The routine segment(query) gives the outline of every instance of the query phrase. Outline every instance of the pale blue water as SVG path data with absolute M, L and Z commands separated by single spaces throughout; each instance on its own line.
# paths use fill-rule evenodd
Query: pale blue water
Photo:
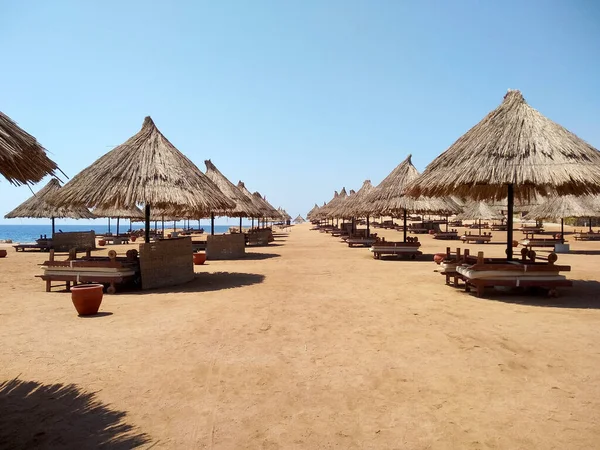
M 32 243 L 42 235 L 51 236 L 51 222 L 46 225 L 25 225 L 21 224 L 7 225 L 0 225 L 0 240 L 10 239 L 15 243 Z M 102 234 L 108 232 L 108 227 L 106 223 L 104 225 L 100 224 L 76 224 L 72 225 L 66 224 L 56 224 L 55 229 L 57 233 L 60 228 L 63 232 L 74 231 L 87 231 L 94 230 L 96 234 Z M 236 225 L 215 225 L 215 233 L 223 233 L 228 231 L 229 227 Z M 129 228 L 129 222 L 120 224 L 119 232 L 126 232 Z M 206 233 L 210 233 L 210 224 L 201 224 Z M 143 224 L 139 223 L 134 223 L 132 228 L 137 229 L 143 228 Z M 173 222 L 165 222 L 165 228 L 172 228 Z M 116 230 L 115 223 L 111 223 L 111 231 L 115 234 Z M 181 227 L 182 222 L 178 222 L 178 228 Z M 197 229 L 197 221 L 195 224 L 191 223 Z M 157 228 L 161 228 L 160 221 Z M 154 222 L 151 226 L 154 227 Z

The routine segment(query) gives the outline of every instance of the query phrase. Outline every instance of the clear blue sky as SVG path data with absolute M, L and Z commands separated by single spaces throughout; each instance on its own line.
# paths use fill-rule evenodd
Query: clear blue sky
M 306 213 L 315 202 L 328 201 L 336 188 L 358 189 L 366 178 L 377 184 L 410 153 L 419 171 L 499 103 L 508 88 L 520 89 L 531 105 L 599 149 L 600 139 L 600 3 L 593 1 L 376 1 L 325 0 L 281 1 L 186 1 L 170 2 L 127 1 L 50 1 L 0 2 L 2 57 L 0 108 L 40 141 L 67 175 L 72 176 L 138 131 L 146 114 L 152 116 L 162 133 L 204 171 L 203 160 L 210 158 L 231 181 L 244 180 L 251 191 L 260 190 L 274 206 L 284 206 L 292 216 Z M 15 188 L 2 179 L 0 183 L 0 212 L 2 216 L 32 194 L 27 187 Z

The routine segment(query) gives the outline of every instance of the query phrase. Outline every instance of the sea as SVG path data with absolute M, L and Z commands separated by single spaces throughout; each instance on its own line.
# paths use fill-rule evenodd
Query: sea
M 42 224 L 29 225 L 21 224 L 12 224 L 6 225 L 0 224 L 0 243 L 10 239 L 14 243 L 35 243 L 35 240 L 44 236 L 51 237 L 52 233 L 51 222 L 46 225 Z M 108 223 L 103 224 L 55 224 L 55 231 L 58 233 L 60 229 L 64 232 L 77 231 L 88 231 L 93 230 L 97 234 L 103 234 L 108 232 Z M 228 225 L 215 225 L 215 233 L 226 233 L 234 224 Z M 129 222 L 120 225 L 119 230 L 120 233 L 125 232 L 129 229 Z M 200 224 L 207 234 L 210 232 L 210 224 Z M 139 223 L 134 223 L 132 228 L 137 229 L 143 228 L 143 224 Z M 165 228 L 172 229 L 174 223 L 170 222 L 165 222 Z M 116 233 L 116 228 L 115 223 L 111 223 L 110 232 Z M 158 228 L 161 229 L 161 223 L 158 223 Z M 179 222 L 178 227 L 183 223 Z M 197 221 L 194 227 L 197 228 Z M 154 222 L 151 226 L 154 227 Z

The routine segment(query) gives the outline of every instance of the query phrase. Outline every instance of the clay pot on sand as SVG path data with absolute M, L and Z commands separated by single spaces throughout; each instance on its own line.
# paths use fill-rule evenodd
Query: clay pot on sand
M 99 247 L 100 246 L 104 246 L 106 245 L 106 241 L 104 239 L 100 239 L 98 242 Z
M 71 293 L 72 301 L 79 315 L 93 315 L 97 313 L 103 298 L 103 284 L 82 284 L 71 287 Z
M 3 258 L 7 256 L 7 251 L 4 249 L 0 249 L 0 258 Z
M 193 261 L 195 265 L 203 265 L 206 260 L 206 255 L 207 254 L 198 252 L 193 254 Z
M 447 256 L 446 253 L 439 253 L 435 254 L 433 259 L 435 263 L 440 264 L 446 257 Z
M 136 236 L 131 236 L 130 238 L 131 242 L 135 242 L 137 238 Z

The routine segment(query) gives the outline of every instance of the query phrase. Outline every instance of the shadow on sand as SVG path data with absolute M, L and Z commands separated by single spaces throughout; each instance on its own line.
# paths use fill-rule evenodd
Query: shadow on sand
M 97 400 L 94 393 L 85 392 L 73 384 L 42 384 L 37 382 L 14 379 L 0 384 L 0 448 L 22 449 L 35 448 L 96 448 L 129 449 L 149 443 L 150 439 L 146 434 L 138 433 L 133 425 L 125 423 L 126 412 L 113 409 Z
M 600 282 L 591 280 L 573 280 L 573 287 L 558 287 L 558 297 L 548 297 L 548 291 L 544 289 L 529 289 L 526 294 L 520 292 L 508 293 L 501 292 L 490 289 L 486 289 L 485 293 L 481 299 L 486 300 L 541 307 L 583 309 L 600 309 Z
M 266 277 L 260 274 L 229 272 L 215 272 L 213 273 L 196 273 L 194 279 L 187 283 L 175 286 L 145 290 L 128 291 L 127 293 L 133 295 L 145 295 L 161 293 L 181 293 L 204 292 L 215 291 L 242 287 L 262 283 Z
M 569 254 L 588 255 L 600 255 L 600 250 L 572 250 L 572 248 L 569 252 Z
M 243 260 L 263 260 L 280 257 L 282 255 L 270 253 L 261 253 L 257 252 L 255 253 L 251 252 L 247 252 L 244 257 Z

